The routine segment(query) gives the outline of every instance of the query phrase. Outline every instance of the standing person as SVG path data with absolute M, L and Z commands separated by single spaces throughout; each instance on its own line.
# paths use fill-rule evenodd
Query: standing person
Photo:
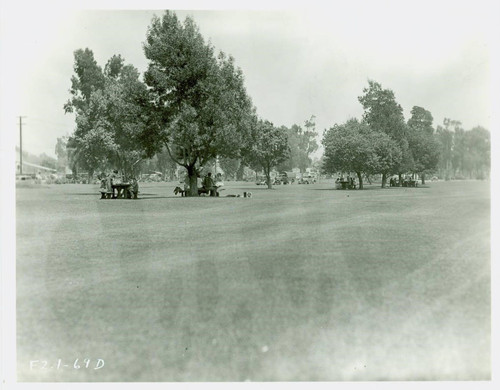
M 208 172 L 208 173 L 203 180 L 203 186 L 206 192 L 209 193 L 210 196 L 216 196 L 215 189 L 215 185 L 211 172 Z

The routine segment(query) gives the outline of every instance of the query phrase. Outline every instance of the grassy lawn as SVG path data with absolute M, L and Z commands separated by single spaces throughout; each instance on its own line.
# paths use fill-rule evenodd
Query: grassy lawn
M 271 191 L 251 183 L 228 183 L 223 195 L 252 191 L 252 198 L 180 198 L 172 194 L 175 183 L 146 183 L 141 186 L 140 200 L 100 200 L 95 185 L 56 185 L 17 189 L 17 360 L 19 381 L 172 381 L 467 380 L 490 379 L 490 195 L 488 182 L 431 182 L 427 187 L 382 189 L 369 185 L 365 191 L 337 191 L 331 182 L 309 185 L 280 186 Z M 32 360 L 48 361 L 45 370 L 39 365 L 30 370 Z M 106 363 L 100 370 L 91 369 L 99 358 Z M 83 368 L 71 369 L 76 357 Z M 83 358 L 91 359 L 89 368 L 84 368 Z

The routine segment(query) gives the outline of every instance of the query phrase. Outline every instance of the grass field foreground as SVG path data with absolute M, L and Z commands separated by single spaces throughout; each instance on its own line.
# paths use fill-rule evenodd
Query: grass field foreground
M 484 380 L 490 378 L 490 199 L 489 182 L 437 182 L 421 188 L 379 188 L 373 185 L 362 191 L 337 191 L 329 181 L 321 184 L 280 186 L 271 191 L 250 183 L 228 183 L 220 198 L 182 198 L 173 196 L 174 183 L 143 183 L 139 200 L 99 200 L 96 185 L 52 185 L 17 189 L 17 360 L 19 381 L 203 381 L 428 380 Z M 54 368 L 59 360 L 70 365 L 77 359 L 104 360 L 103 368 Z M 48 361 L 47 369 L 29 368 L 32 360 Z M 227 198 L 224 194 L 240 194 L 252 190 L 252 198 Z

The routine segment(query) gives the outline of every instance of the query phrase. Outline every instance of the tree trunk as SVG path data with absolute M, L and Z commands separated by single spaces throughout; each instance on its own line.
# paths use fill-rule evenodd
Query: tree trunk
M 356 172 L 358 177 L 359 184 L 358 189 L 361 190 L 363 189 L 363 181 L 361 172 Z
M 382 175 L 382 183 L 381 187 L 384 188 L 386 187 L 387 181 L 387 175 L 388 174 L 384 173 Z
M 426 184 L 425 183 L 425 173 L 422 173 L 421 178 L 422 176 L 422 185 Z
M 266 178 L 268 189 L 272 189 L 272 184 L 270 174 L 269 172 L 267 175 L 266 173 Z
M 237 171 L 236 176 L 236 180 L 239 181 L 243 181 L 244 171 L 244 166 L 240 161 L 240 165 Z
M 187 168 L 189 180 L 189 193 L 185 195 L 190 196 L 198 196 L 197 177 L 197 172 L 194 166 L 188 166 Z
M 402 175 L 400 172 L 398 175 L 398 187 L 401 187 L 402 185 Z
M 268 185 L 268 189 L 272 189 L 272 184 L 270 174 L 270 167 L 267 167 L 267 169 L 264 169 L 266 177 L 267 185 Z

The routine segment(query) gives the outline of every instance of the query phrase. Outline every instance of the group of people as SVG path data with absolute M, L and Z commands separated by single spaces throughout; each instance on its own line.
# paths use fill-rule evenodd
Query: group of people
M 106 175 L 103 171 L 99 177 L 101 182 L 100 189 L 101 195 L 101 199 L 108 199 L 112 198 L 115 199 L 121 197 L 137 199 L 139 188 L 138 182 L 136 178 L 132 177 L 128 183 L 121 174 L 119 174 L 118 170 L 113 170 L 112 172 Z
M 352 177 L 348 175 L 345 179 L 343 176 L 338 177 L 335 182 L 337 190 L 338 189 L 356 189 L 357 187 L 357 182 L 355 177 Z
M 198 186 L 198 194 L 207 194 L 210 196 L 219 196 L 219 188 L 223 186 L 222 176 L 219 172 L 214 178 L 211 172 L 208 172 L 197 186 Z M 186 175 L 184 181 L 184 190 L 186 193 L 189 192 L 190 187 L 189 178 L 190 176 Z M 199 181 L 202 178 L 198 177 Z
M 396 177 L 391 177 L 389 183 L 391 188 L 392 187 L 400 187 L 398 186 L 407 187 L 415 187 L 419 184 L 418 183 L 416 179 L 410 175 L 403 175 L 400 182 L 399 177 L 395 176 Z

